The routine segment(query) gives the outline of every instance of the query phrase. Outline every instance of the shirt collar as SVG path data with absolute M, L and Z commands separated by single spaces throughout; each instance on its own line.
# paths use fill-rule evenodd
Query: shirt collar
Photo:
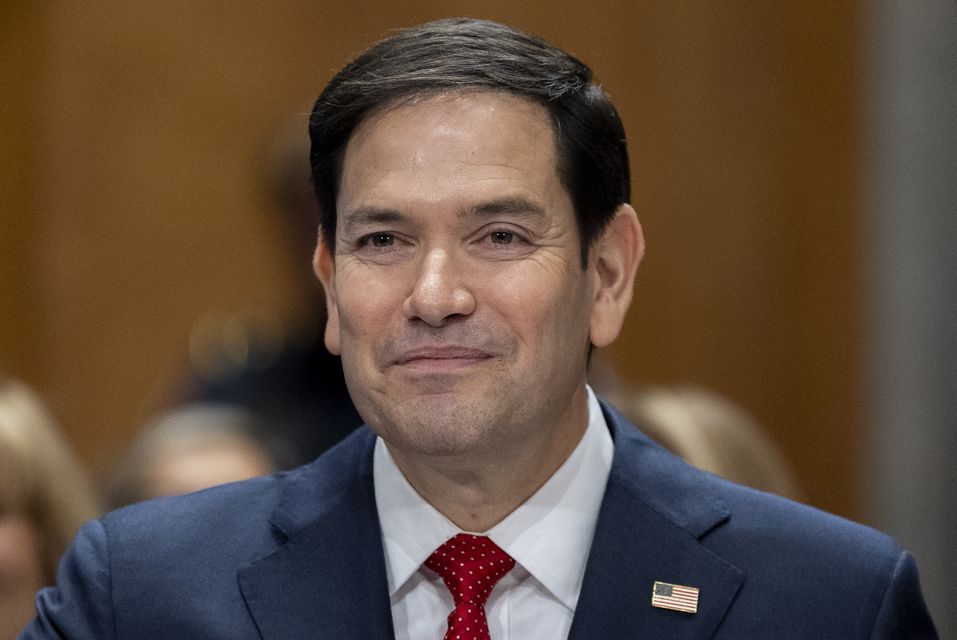
M 571 611 L 576 606 L 600 506 L 612 461 L 613 443 L 595 394 L 588 388 L 589 422 L 583 437 L 569 457 L 538 491 L 486 534 Z M 382 530 L 389 592 L 391 597 L 413 576 L 436 548 L 461 530 L 422 498 L 408 482 L 395 464 L 383 440 L 379 437 L 374 454 L 374 483 L 377 507 Z

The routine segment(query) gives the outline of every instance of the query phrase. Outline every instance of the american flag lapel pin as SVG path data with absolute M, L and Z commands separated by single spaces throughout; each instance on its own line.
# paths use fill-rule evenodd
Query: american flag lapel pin
M 697 612 L 699 589 L 694 587 L 680 585 L 663 582 L 655 581 L 653 586 L 652 605 L 654 607 L 693 614 Z

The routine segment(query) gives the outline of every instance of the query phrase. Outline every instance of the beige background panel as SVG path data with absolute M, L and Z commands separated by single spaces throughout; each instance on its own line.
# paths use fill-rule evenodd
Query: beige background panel
M 282 321 L 297 317 L 302 292 L 290 283 L 293 266 L 269 220 L 278 214 L 264 187 L 264 155 L 282 122 L 308 111 L 311 101 L 338 66 L 390 28 L 448 15 L 466 14 L 503 19 L 552 40 L 587 60 L 616 101 L 628 128 L 635 176 L 634 203 L 645 224 L 649 245 L 627 331 L 611 354 L 625 376 L 636 383 L 694 382 L 716 389 L 749 408 L 783 445 L 814 504 L 854 516 L 855 454 L 860 437 L 857 342 L 855 156 L 855 5 L 848 3 L 599 3 L 401 3 L 280 1 L 265 5 L 244 0 L 229 5 L 177 2 L 40 3 L 27 13 L 4 10 L 3 29 L 39 57 L 23 56 L 32 70 L 29 83 L 16 91 L 15 113 L 29 114 L 35 124 L 23 126 L 4 110 L 2 129 L 28 160 L 16 170 L 2 169 L 16 184 L 3 190 L 4 269 L 13 272 L 12 319 L 2 328 L 3 365 L 33 382 L 51 399 L 84 457 L 99 467 L 128 441 L 132 428 L 157 407 L 186 360 L 190 331 L 200 319 L 266 310 Z M 4 64 L 4 85 L 20 72 Z

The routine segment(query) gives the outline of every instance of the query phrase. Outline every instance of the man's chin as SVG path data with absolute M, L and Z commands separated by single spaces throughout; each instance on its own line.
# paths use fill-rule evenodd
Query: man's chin
M 468 454 L 487 446 L 497 420 L 486 411 L 464 404 L 453 394 L 436 394 L 405 403 L 400 412 L 391 412 L 379 426 L 372 425 L 386 442 L 401 449 L 432 456 L 458 456 Z

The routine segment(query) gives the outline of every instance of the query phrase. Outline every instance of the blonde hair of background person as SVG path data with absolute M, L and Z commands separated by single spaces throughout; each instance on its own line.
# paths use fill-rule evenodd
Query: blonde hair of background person
M 736 404 L 713 392 L 697 387 L 689 386 L 628 391 L 618 390 L 611 395 L 616 406 L 649 437 L 694 466 L 735 482 L 800 501 L 802 496 L 790 467 L 769 436 L 763 432 L 756 420 Z
M 54 421 L 37 396 L 25 386 L 0 375 L 0 640 L 11 638 L 34 615 L 33 596 L 40 587 L 54 583 L 57 563 L 82 523 L 99 515 L 99 505 L 91 483 L 60 434 Z

